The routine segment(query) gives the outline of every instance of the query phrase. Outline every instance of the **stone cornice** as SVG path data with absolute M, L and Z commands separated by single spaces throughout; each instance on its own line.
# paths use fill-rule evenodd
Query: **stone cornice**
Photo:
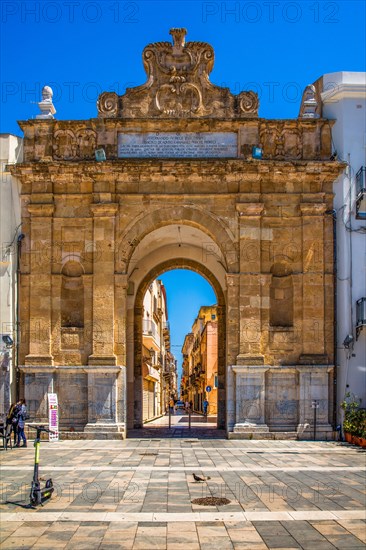
M 316 160 L 251 160 L 239 158 L 235 159 L 219 159 L 215 158 L 197 159 L 180 158 L 176 159 L 114 159 L 100 163 L 84 160 L 69 162 L 64 160 L 44 162 L 29 162 L 20 163 L 9 166 L 9 170 L 14 177 L 18 177 L 36 175 L 41 176 L 54 176 L 70 174 L 76 174 L 82 172 L 92 178 L 94 175 L 105 174 L 112 172 L 125 174 L 127 169 L 136 174 L 147 170 L 149 166 L 158 166 L 168 171 L 179 163 L 182 173 L 190 172 L 193 167 L 199 166 L 201 173 L 210 175 L 220 166 L 225 173 L 228 167 L 244 174 L 255 174 L 274 171 L 307 173 L 314 176 L 320 175 L 324 176 L 328 174 L 332 177 L 341 173 L 347 165 L 338 161 Z
M 27 206 L 27 208 L 30 214 L 34 217 L 50 217 L 53 215 L 54 211 L 55 208 L 53 204 L 43 204 L 45 203 L 37 204 L 32 203 Z
M 341 83 L 334 86 L 334 87 L 321 93 L 321 98 L 323 103 L 333 102 L 344 98 L 365 99 L 366 97 L 366 84 L 357 84 Z
M 115 216 L 115 215 L 118 210 L 118 204 L 114 203 L 97 203 L 99 204 L 94 204 L 90 205 L 90 209 L 94 216 L 97 217 L 110 217 Z
M 302 216 L 316 216 L 323 215 L 328 207 L 323 203 L 302 203 L 299 205 Z
M 271 369 L 271 365 L 263 365 L 263 363 L 257 363 L 259 364 L 241 365 L 234 365 L 231 367 L 233 371 L 237 374 L 246 373 L 250 372 L 251 373 L 255 372 L 260 373 L 266 372 L 267 370 Z
M 24 373 L 51 373 L 60 372 L 89 374 L 100 373 L 117 373 L 126 367 L 119 365 L 20 365 L 19 370 Z

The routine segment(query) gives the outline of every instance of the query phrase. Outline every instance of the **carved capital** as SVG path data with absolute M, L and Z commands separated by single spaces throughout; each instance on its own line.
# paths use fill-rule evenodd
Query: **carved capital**
M 262 212 L 264 207 L 263 203 L 237 203 L 236 205 L 236 209 L 239 214 L 239 216 L 260 216 Z
M 235 367 L 233 367 L 234 372 L 240 372 L 240 366 L 254 366 L 263 367 L 264 363 L 264 356 L 262 355 L 243 354 L 239 354 L 237 357 L 237 362 L 236 360 L 237 366 L 235 371 Z
M 88 364 L 89 366 L 106 367 L 115 367 L 117 364 L 117 359 L 115 355 L 102 355 L 94 354 L 89 356 L 88 360 Z
M 52 204 L 29 204 L 27 208 L 32 217 L 50 217 L 53 215 L 54 211 L 54 205 Z
M 320 216 L 324 214 L 327 208 L 325 204 L 321 203 L 303 203 L 301 204 L 300 205 L 300 209 L 302 216 Z
M 91 211 L 95 217 L 111 217 L 115 216 L 115 215 L 118 210 L 118 204 L 114 203 L 102 203 L 98 204 L 93 204 L 89 207 Z

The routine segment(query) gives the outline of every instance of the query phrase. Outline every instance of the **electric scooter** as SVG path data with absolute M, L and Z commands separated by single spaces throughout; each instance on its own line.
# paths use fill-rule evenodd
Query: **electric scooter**
M 43 501 L 49 499 L 54 491 L 53 482 L 51 478 L 46 481 L 44 488 L 41 488 L 39 477 L 39 464 L 40 444 L 40 440 L 41 432 L 52 433 L 52 431 L 47 428 L 43 426 L 29 426 L 37 430 L 36 440 L 34 440 L 35 454 L 34 471 L 30 494 L 30 505 L 32 506 L 43 505 Z

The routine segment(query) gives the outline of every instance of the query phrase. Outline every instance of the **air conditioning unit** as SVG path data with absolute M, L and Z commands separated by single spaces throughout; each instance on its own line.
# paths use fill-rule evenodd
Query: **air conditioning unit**
M 366 219 L 366 169 L 363 165 L 359 170 L 356 175 L 356 219 Z
M 366 326 L 366 298 L 364 297 L 357 300 L 356 305 L 356 339 L 358 339 L 360 331 L 361 331 L 364 326 Z

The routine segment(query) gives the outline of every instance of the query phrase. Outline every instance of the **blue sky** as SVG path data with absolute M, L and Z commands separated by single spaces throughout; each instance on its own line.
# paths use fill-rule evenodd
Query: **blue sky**
M 303 88 L 323 74 L 342 70 L 365 71 L 365 1 L 287 1 L 275 0 L 231 2 L 199 1 L 176 2 L 132 1 L 45 0 L 31 1 L 1 0 L 1 132 L 22 134 L 15 121 L 34 117 L 38 112 L 37 102 L 43 85 L 50 84 L 54 90 L 54 101 L 58 119 L 82 119 L 96 117 L 96 100 L 99 93 L 110 89 L 122 94 L 125 88 L 142 84 L 145 80 L 141 56 L 144 46 L 150 42 L 172 40 L 168 32 L 171 27 L 186 27 L 188 31 L 187 40 L 208 41 L 215 49 L 215 65 L 210 80 L 219 85 L 228 86 L 235 94 L 246 88 L 258 91 L 260 98 L 259 116 L 266 118 L 292 118 L 297 116 Z
M 212 83 L 230 88 L 233 93 L 251 89 L 258 92 L 260 99 L 259 115 L 264 118 L 293 118 L 297 116 L 303 88 L 323 74 L 341 71 L 365 71 L 365 2 L 361 0 L 331 1 L 286 1 L 276 0 L 231 2 L 203 1 L 169 2 L 104 0 L 100 1 L 73 0 L 33 1 L 1 0 L 1 132 L 22 135 L 16 121 L 35 117 L 44 84 L 52 85 L 57 119 L 81 119 L 97 117 L 96 102 L 99 93 L 111 89 L 122 95 L 126 87 L 138 86 L 146 81 L 141 56 L 143 48 L 150 42 L 170 41 L 169 28 L 186 27 L 188 31 L 186 40 L 209 42 L 215 50 L 215 63 L 211 78 Z M 201 304 L 208 305 L 217 301 L 209 284 L 195 273 L 177 273 L 173 271 L 161 276 L 168 290 L 170 320 L 173 327 L 172 342 L 174 346 L 180 345 L 189 330 Z M 172 351 L 178 355 L 179 348 L 174 347 Z
M 181 349 L 185 335 L 189 332 L 201 306 L 204 305 L 212 305 L 217 303 L 216 295 L 211 286 L 205 279 L 195 272 L 186 270 L 173 270 L 165 273 L 158 278 L 162 280 L 167 291 L 168 301 L 168 315 L 172 331 L 171 334 L 171 350 L 181 365 Z

